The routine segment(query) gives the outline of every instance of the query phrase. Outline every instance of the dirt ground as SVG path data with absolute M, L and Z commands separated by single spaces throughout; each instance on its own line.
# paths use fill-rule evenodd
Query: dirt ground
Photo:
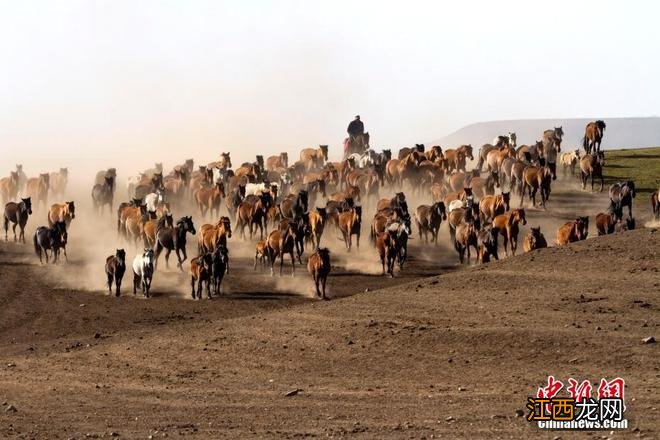
M 83 206 L 70 231 L 69 265 L 40 266 L 29 244 L 0 243 L 0 438 L 151 438 L 190 436 L 197 438 L 357 437 L 362 438 L 574 438 L 575 432 L 540 432 L 516 413 L 550 374 L 560 378 L 577 377 L 594 381 L 619 376 L 626 380 L 628 432 L 595 432 L 585 437 L 659 437 L 659 345 L 641 343 L 646 336 L 658 338 L 659 232 L 649 228 L 521 255 L 481 267 L 459 268 L 444 224 L 440 246 L 422 244 L 417 237 L 411 243 L 409 265 L 393 279 L 380 277 L 380 264 L 364 233 L 360 253 L 346 254 L 332 230 L 325 234 L 333 252 L 334 269 L 328 284 L 333 301 L 314 300 L 311 281 L 301 266 L 295 276 L 273 277 L 252 269 L 252 245 L 231 238 L 232 269 L 224 284 L 225 294 L 217 300 L 191 301 L 187 277 L 162 265 L 154 280 L 154 298 L 147 300 L 131 295 L 131 274 L 126 274 L 122 298 L 109 297 L 103 289 L 103 260 L 117 245 L 111 221 L 84 221 L 91 215 Z M 568 188 L 553 190 L 550 210 L 528 209 L 528 227 L 541 224 L 549 242 L 553 242 L 555 228 L 568 219 L 605 210 L 604 194 L 596 195 Z M 27 228 L 28 241 L 39 222 L 35 220 Z M 135 253 L 129 245 L 128 262 Z M 11 404 L 17 412 L 4 411 Z

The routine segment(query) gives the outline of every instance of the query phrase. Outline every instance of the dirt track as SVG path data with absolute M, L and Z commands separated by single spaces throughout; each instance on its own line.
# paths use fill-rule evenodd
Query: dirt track
M 146 301 L 111 297 L 67 289 L 51 289 L 48 276 L 18 246 L 1 244 L 0 347 L 0 402 L 16 405 L 18 413 L 0 413 L 0 437 L 80 438 L 88 434 L 108 437 L 114 432 L 125 438 L 192 435 L 196 438 L 308 436 L 411 437 L 525 437 L 536 433 L 551 439 L 556 433 L 538 433 L 514 413 L 548 376 L 591 378 L 621 376 L 627 380 L 628 419 L 649 439 L 658 435 L 658 344 L 641 344 L 642 337 L 658 334 L 659 248 L 658 232 L 646 229 L 517 257 L 502 262 L 327 302 L 283 295 L 230 295 L 229 300 L 194 302 L 166 296 Z M 284 397 L 292 389 L 302 389 L 296 396 Z

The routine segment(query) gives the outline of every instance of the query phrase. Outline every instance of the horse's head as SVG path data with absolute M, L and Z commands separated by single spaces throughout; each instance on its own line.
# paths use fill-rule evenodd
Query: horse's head
M 316 181 L 318 190 L 324 198 L 325 196 L 326 198 L 326 183 L 325 179 L 321 178 L 317 178 Z
M 280 161 L 284 168 L 287 168 L 288 166 L 288 154 L 287 152 L 284 152 L 280 153 Z
M 143 199 L 141 198 L 133 198 L 130 203 L 134 207 L 138 207 L 142 205 L 143 203 Z
M 466 157 L 467 157 L 471 160 L 474 160 L 473 153 L 473 149 L 471 144 L 466 144 L 461 147 Z
M 224 229 L 225 233 L 228 238 L 231 238 L 232 235 L 231 224 L 229 217 L 223 216 L 220 220 L 221 227 Z
M 627 181 L 625 185 L 629 188 L 632 198 L 635 198 L 636 194 L 635 185 L 634 181 Z
M 324 220 L 326 219 L 327 215 L 327 211 L 325 207 L 318 207 L 317 206 L 316 211 L 320 217 Z
M 19 173 L 16 171 L 12 171 L 11 170 L 10 175 L 11 180 L 15 182 L 16 184 L 19 180 Z
M 145 267 L 153 268 L 154 262 L 154 253 L 153 249 L 149 248 L 145 248 L 143 253 L 142 256 L 142 266 Z
M 50 175 L 47 173 L 41 173 L 39 177 L 41 181 L 43 181 L 47 187 L 48 185 L 49 187 L 50 179 Z
M 16 172 L 20 174 L 21 172 L 22 174 L 23 169 L 23 165 L 21 164 L 16 164 Z
M 562 126 L 558 126 L 560 127 L 554 127 L 554 134 L 555 138 L 559 140 L 561 142 L 562 139 L 564 134 Z
M 586 239 L 588 235 L 589 217 L 587 216 L 582 216 L 578 218 L 581 228 L 581 238 L 579 239 L 583 240 Z
M 307 190 L 300 190 L 298 194 L 298 197 L 297 204 L 303 208 L 303 211 L 307 211 L 308 205 L 308 194 Z
M 75 206 L 74 201 L 67 201 L 69 202 L 65 202 L 66 210 L 71 216 L 72 219 L 75 218 Z
M 21 199 L 21 203 L 19 205 L 20 209 L 24 212 L 26 212 L 30 215 L 32 215 L 31 197 L 26 197 L 28 198 L 23 198 Z
M 163 164 L 161 163 L 155 163 L 155 169 L 157 172 L 162 173 L 163 171 Z
M 68 176 L 68 167 L 63 167 L 65 168 L 60 167 L 59 174 L 62 177 L 66 179 Z
M 269 209 L 272 204 L 272 197 L 270 193 L 271 192 L 262 192 L 259 197 L 261 205 L 266 212 Z
M 196 230 L 191 216 L 184 216 L 177 222 L 177 226 L 182 226 L 183 230 L 189 232 L 194 235 L 196 234 Z
M 246 185 L 244 184 L 239 184 L 236 190 L 236 191 L 238 195 L 241 200 L 245 198 L 246 192 Z
M 111 187 L 115 186 L 114 185 L 114 177 L 111 175 L 107 175 L 107 173 L 104 177 L 104 181 L 106 186 Z
M 222 154 L 221 152 L 221 162 L 223 162 L 225 168 L 231 168 L 232 166 L 230 155 L 231 154 L 227 152 L 223 152 Z
M 531 235 L 533 238 L 533 239 L 537 240 L 540 238 L 541 234 L 541 227 L 539 226 L 535 227 L 531 227 L 530 230 L 531 231 Z
M 441 216 L 442 220 L 446 220 L 447 216 L 446 207 L 443 201 L 438 201 L 440 202 L 436 202 L 433 206 L 433 210 L 437 215 Z
M 153 174 L 151 181 L 152 184 L 155 189 L 158 190 L 164 191 L 165 189 L 163 181 L 163 176 L 162 172 L 158 172 Z

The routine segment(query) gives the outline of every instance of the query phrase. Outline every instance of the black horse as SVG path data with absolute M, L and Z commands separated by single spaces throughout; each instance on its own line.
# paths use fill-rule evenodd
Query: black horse
M 222 281 L 224 276 L 227 272 L 229 267 L 229 256 L 228 249 L 220 243 L 216 248 L 212 255 L 212 265 L 211 282 L 214 295 L 219 295 Z
M 111 175 L 105 175 L 103 184 L 95 184 L 92 190 L 92 194 L 93 204 L 96 211 L 100 210 L 100 214 L 103 214 L 104 206 L 108 205 L 110 212 L 112 208 L 114 196 L 115 178 Z
M 68 262 L 68 258 L 66 254 L 66 246 L 68 237 L 65 222 L 61 221 L 58 221 L 54 223 L 52 227 L 41 226 L 37 228 L 33 239 L 35 251 L 39 258 L 41 263 L 43 263 L 42 256 L 42 250 L 45 255 L 46 263 L 49 263 L 49 256 L 47 251 L 50 249 L 53 257 L 53 263 L 57 263 L 59 256 L 60 248 L 64 251 L 65 258 Z

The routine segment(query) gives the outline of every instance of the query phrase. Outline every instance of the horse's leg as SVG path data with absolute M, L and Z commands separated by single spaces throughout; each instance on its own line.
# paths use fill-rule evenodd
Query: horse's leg
M 520 202 L 519 206 L 522 207 L 523 207 L 524 196 L 525 186 L 525 185 L 522 181 L 521 184 L 521 189 L 520 193 L 521 199 L 520 197 Z
M 112 285 L 114 277 L 112 273 L 108 272 L 106 272 L 107 278 L 107 285 L 110 295 L 112 292 Z
M 279 274 L 281 277 L 282 273 L 283 265 L 284 252 L 282 251 L 280 251 L 280 269 Z
M 326 292 L 326 286 L 327 276 L 323 275 L 321 279 L 322 285 L 322 299 L 327 299 Z
M 517 248 L 517 234 L 511 234 L 510 239 L 510 244 L 512 255 L 515 255 Z
M 158 260 L 161 253 L 163 249 L 163 247 L 160 242 L 157 236 L 156 239 L 154 257 L 154 271 L 157 270 Z
M 294 277 L 295 273 L 295 258 L 293 250 L 292 250 L 290 254 L 291 258 L 292 270 L 291 276 Z
M 196 298 L 195 293 L 195 276 L 191 275 L 191 295 L 194 300 Z
M 121 278 L 116 272 L 115 274 L 115 296 L 118 297 L 120 296 L 121 286 L 122 279 Z
M 503 242 L 505 254 L 508 258 L 508 243 L 509 239 L 508 235 L 508 231 L 505 230 L 503 234 L 502 233 L 503 238 Z
M 169 258 L 171 251 L 169 248 L 166 248 L 165 261 L 166 259 L 166 269 L 169 269 Z

